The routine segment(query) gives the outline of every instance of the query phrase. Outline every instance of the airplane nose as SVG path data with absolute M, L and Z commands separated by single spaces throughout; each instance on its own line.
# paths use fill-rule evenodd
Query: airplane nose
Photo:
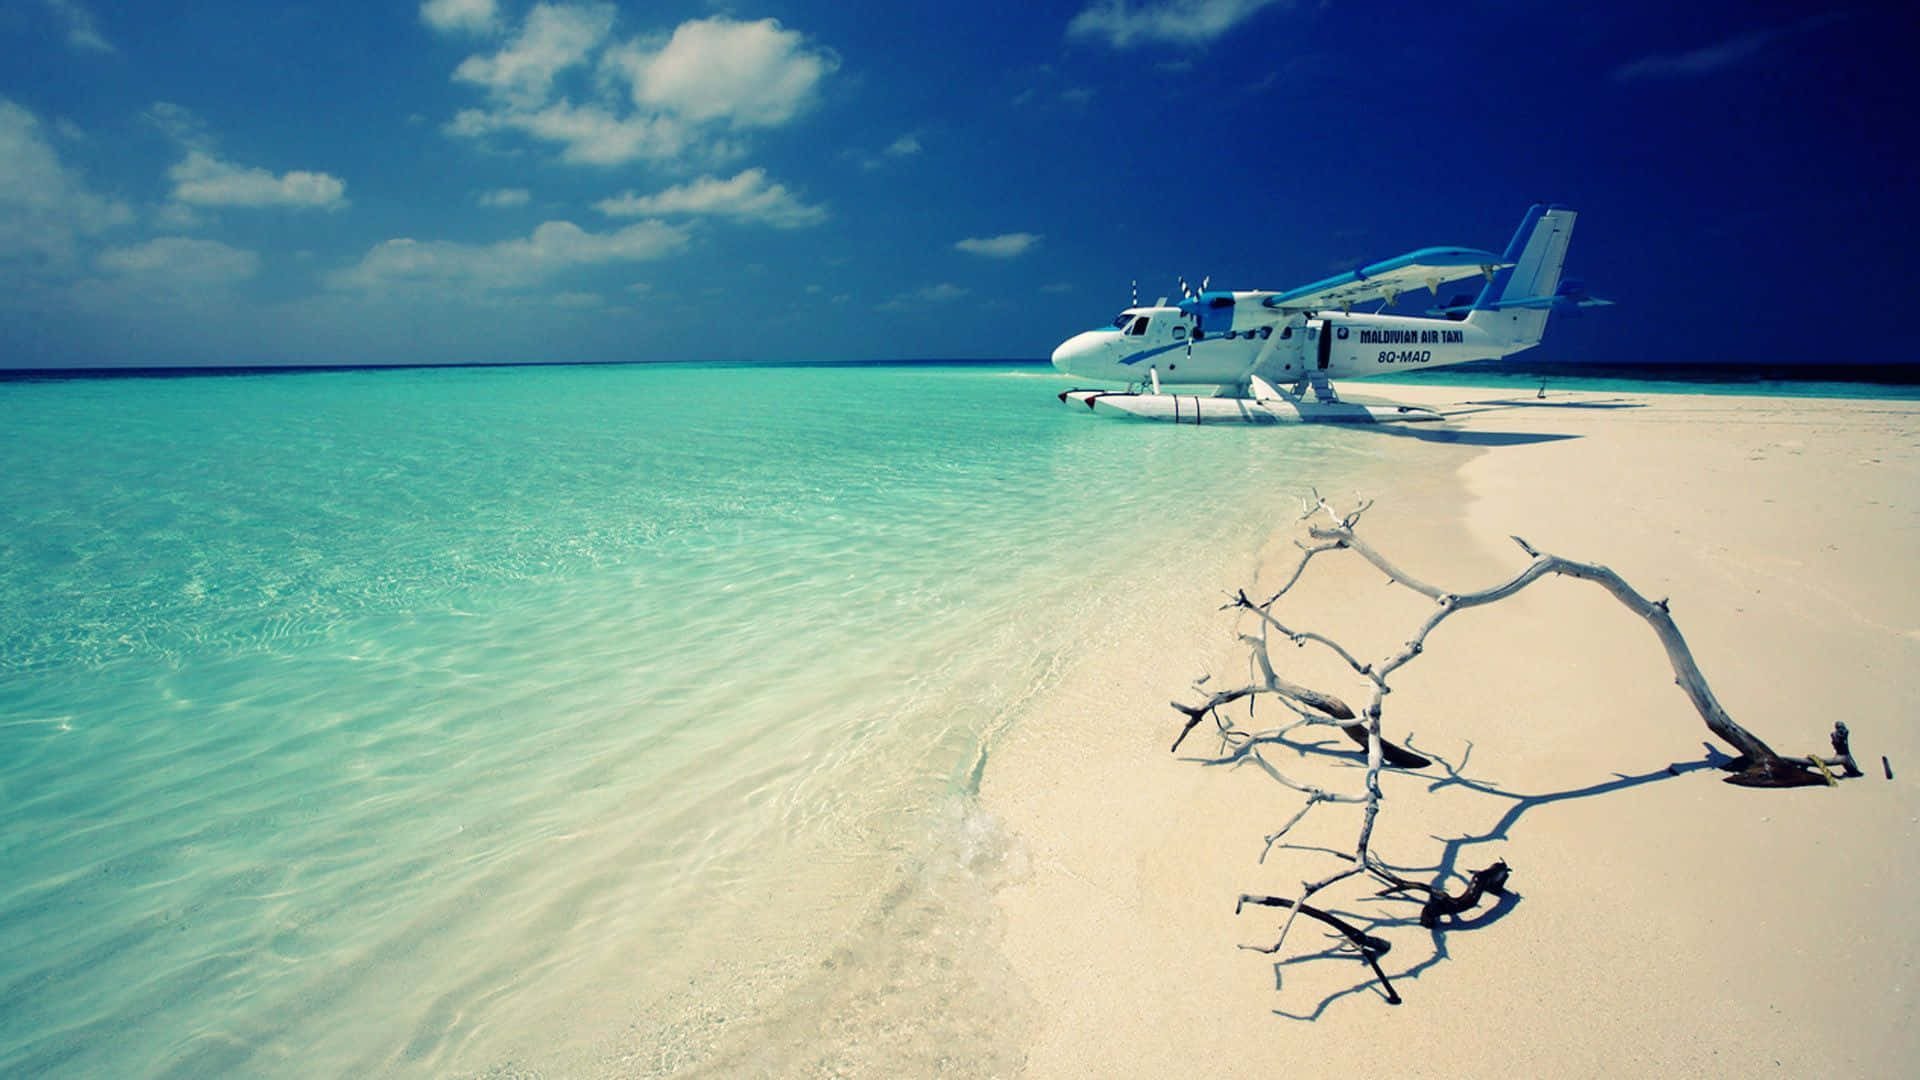
M 1073 337 L 1062 343 L 1053 351 L 1051 359 L 1052 365 L 1060 372 L 1070 374 L 1074 373 L 1075 361 L 1086 353 L 1086 339 L 1089 335 L 1083 333 Z

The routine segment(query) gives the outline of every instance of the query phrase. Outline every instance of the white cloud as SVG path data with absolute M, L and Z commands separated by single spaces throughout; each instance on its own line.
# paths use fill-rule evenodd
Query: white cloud
M 259 259 L 255 253 L 210 240 L 175 236 L 164 236 L 131 246 L 107 249 L 94 260 L 102 270 L 169 288 L 222 286 L 250 278 L 258 271 Z
M 505 208 L 526 205 L 530 200 L 530 191 L 524 188 L 501 188 L 481 192 L 476 195 L 476 200 L 480 206 L 491 208 Z
M 162 228 L 180 231 L 196 229 L 206 224 L 207 220 L 201 213 L 190 206 L 177 202 L 169 202 L 161 207 L 155 214 L 154 223 Z
M 1209 43 L 1263 9 L 1283 0 L 1148 0 L 1136 7 L 1127 0 L 1097 0 L 1068 22 L 1067 37 L 1095 39 L 1117 49 L 1153 44 L 1198 45 Z
M 1736 65 L 1757 54 L 1778 39 L 1824 26 L 1842 17 L 1832 14 L 1811 16 L 1789 26 L 1747 31 L 1708 46 L 1679 53 L 1649 55 L 1616 68 L 1611 75 L 1617 81 L 1705 76 Z
M 719 17 L 680 24 L 665 47 L 651 54 L 633 44 L 609 54 L 608 62 L 631 78 L 633 102 L 700 122 L 723 121 L 736 128 L 780 126 L 809 106 L 823 78 L 838 68 L 838 59 L 830 53 L 808 49 L 801 33 L 785 29 L 773 18 L 748 23 Z
M 174 181 L 174 200 L 191 205 L 210 206 L 318 208 L 333 211 L 347 206 L 344 182 L 328 174 L 296 170 L 276 176 L 265 169 L 244 167 L 225 162 L 202 150 L 189 150 L 187 158 L 169 170 L 168 177 Z
M 865 170 L 872 171 L 885 167 L 889 159 L 897 159 L 913 156 L 922 152 L 922 146 L 916 134 L 909 133 L 899 137 L 877 154 L 869 153 L 863 150 L 851 149 L 843 151 L 843 156 L 855 161 Z
M 79 237 L 96 235 L 133 219 L 132 211 L 124 202 L 91 192 L 80 177 L 61 163 L 56 151 L 41 133 L 39 121 L 31 112 L 9 100 L 0 97 L 0 261 L 24 260 L 41 268 L 65 269 L 75 262 Z
M 211 147 L 213 140 L 203 120 L 191 110 L 172 102 L 156 101 L 141 113 L 142 117 L 157 127 L 173 140 L 185 147 L 206 149 Z
M 790 229 L 818 225 L 828 218 L 823 206 L 805 204 L 782 184 L 769 182 L 763 169 L 752 167 L 727 180 L 709 176 L 644 197 L 630 191 L 595 204 L 596 208 L 608 216 L 627 217 L 650 215 L 710 215 Z
M 573 291 L 558 293 L 549 298 L 549 302 L 558 307 L 577 310 L 591 309 L 602 306 L 605 301 L 602 295 L 595 292 Z
M 401 283 L 460 285 L 480 288 L 509 289 L 526 287 L 570 268 L 601 263 L 647 261 L 675 254 L 687 246 L 687 230 L 648 219 L 609 233 L 590 233 L 568 221 L 549 221 L 535 228 L 527 238 L 482 245 L 397 238 L 373 246 L 356 266 L 330 275 L 327 284 L 336 289 L 377 289 Z
M 46 7 L 65 25 L 67 42 L 70 47 L 80 51 L 111 53 L 116 51 L 113 45 L 104 39 L 97 30 L 92 13 L 76 0 L 44 0 Z
M 549 99 L 556 75 L 586 60 L 610 33 L 616 15 L 612 4 L 580 5 L 538 4 L 529 12 L 518 34 L 493 56 L 470 56 L 457 67 L 453 78 L 485 88 L 495 98 L 517 108 L 535 108 Z
M 969 295 L 970 289 L 949 283 L 940 283 L 906 293 L 899 294 L 879 306 L 880 310 L 897 311 L 919 309 L 935 305 L 950 303 Z
M 678 156 L 686 147 L 685 131 L 669 118 L 635 115 L 622 118 L 605 108 L 593 105 L 578 106 L 565 99 L 536 110 L 462 110 L 446 128 L 449 134 L 471 137 L 507 130 L 563 145 L 562 159 L 568 162 L 597 165 L 618 165 L 642 158 L 663 159 Z
M 423 21 L 435 30 L 445 33 L 457 32 L 484 33 L 496 28 L 498 14 L 495 0 L 428 0 L 420 6 L 420 15 Z
M 684 22 L 667 39 L 607 44 L 616 15 L 611 5 L 537 5 L 517 33 L 497 54 L 471 56 L 457 68 L 454 79 L 483 88 L 491 99 L 486 107 L 461 110 L 444 130 L 465 138 L 510 131 L 562 146 L 563 161 L 610 166 L 640 160 L 699 159 L 713 164 L 740 155 L 741 146 L 716 134 L 716 130 L 738 131 L 784 125 L 813 103 L 822 80 L 838 66 L 837 58 L 771 19 L 743 23 L 722 17 Z M 562 77 L 577 68 L 582 73 L 562 90 Z
M 996 258 L 1010 258 L 1018 256 L 1029 250 L 1042 239 L 1041 235 L 1022 232 L 985 237 L 974 237 L 961 240 L 954 245 L 956 249 L 972 254 Z

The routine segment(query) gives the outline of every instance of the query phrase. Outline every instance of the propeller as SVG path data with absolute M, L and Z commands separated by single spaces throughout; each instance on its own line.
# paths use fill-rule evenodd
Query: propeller
M 1186 340 L 1185 351 L 1185 360 L 1191 364 L 1194 340 L 1201 332 L 1202 318 L 1199 301 L 1204 296 L 1211 280 L 1210 275 L 1204 275 L 1197 291 L 1186 291 L 1184 278 L 1182 278 L 1183 291 L 1193 306 L 1190 313 L 1194 319 L 1194 325 Z

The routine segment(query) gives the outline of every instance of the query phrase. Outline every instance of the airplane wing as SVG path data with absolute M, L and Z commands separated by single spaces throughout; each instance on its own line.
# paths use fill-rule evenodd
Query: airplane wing
M 1569 279 L 1561 282 L 1553 296 L 1536 296 L 1513 299 L 1503 299 L 1484 305 L 1491 310 L 1516 309 L 1539 309 L 1567 315 L 1576 315 L 1580 309 L 1613 305 L 1614 301 L 1590 296 L 1586 291 L 1583 282 Z M 1475 305 L 1468 304 L 1428 309 L 1428 315 L 1451 316 L 1471 311 Z
M 1455 247 L 1431 247 L 1383 260 L 1290 291 L 1260 294 L 1260 304 L 1270 309 L 1288 312 L 1343 308 L 1382 298 L 1392 303 L 1400 294 L 1424 287 L 1436 293 L 1441 284 L 1478 276 L 1490 278 L 1495 271 L 1512 265 L 1493 252 Z

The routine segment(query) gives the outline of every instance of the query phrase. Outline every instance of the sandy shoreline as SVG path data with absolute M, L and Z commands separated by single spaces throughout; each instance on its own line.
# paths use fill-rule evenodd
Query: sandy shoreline
M 1176 716 L 1164 705 L 1202 671 L 1130 656 L 1061 688 L 1044 721 L 1026 726 L 995 754 L 981 797 L 1025 848 L 1032 870 L 999 893 L 1006 951 L 1035 1004 L 1027 1072 L 1037 1076 L 1291 1073 L 1295 1075 L 1661 1074 L 1903 1074 L 1920 1041 L 1913 976 L 1920 943 L 1908 861 L 1920 846 L 1920 582 L 1920 404 L 1684 395 L 1553 394 L 1543 403 L 1502 391 L 1354 384 L 1358 392 L 1456 409 L 1455 440 L 1363 432 L 1386 448 L 1363 535 L 1408 570 L 1448 588 L 1484 588 L 1524 566 L 1513 532 L 1545 550 L 1611 565 L 1648 596 L 1667 596 L 1708 680 L 1734 717 L 1784 752 L 1820 751 L 1834 719 L 1846 719 L 1869 778 L 1831 789 L 1757 793 L 1724 785 L 1703 764 L 1706 738 L 1647 627 L 1593 586 L 1558 580 L 1447 623 L 1396 681 L 1385 724 L 1486 787 L 1429 789 L 1433 776 L 1390 775 L 1375 847 L 1406 867 L 1514 865 L 1514 899 L 1483 924 L 1434 936 L 1414 925 L 1391 926 L 1386 967 L 1407 1003 L 1386 1006 L 1357 961 L 1340 955 L 1282 965 L 1235 945 L 1272 941 L 1271 913 L 1232 914 L 1239 892 L 1289 892 L 1330 864 L 1286 853 L 1259 864 L 1262 840 L 1299 802 L 1255 769 L 1199 765 L 1218 743 L 1197 738 L 1170 756 Z M 1402 640 L 1425 606 L 1351 558 L 1317 567 L 1288 610 L 1378 656 Z M 1348 756 L 1280 751 L 1270 759 L 1300 778 L 1354 790 L 1360 777 Z M 1346 848 L 1357 821 L 1321 806 L 1302 838 Z M 1243 675 L 1224 614 L 1207 669 L 1217 687 Z M 1269 544 L 1253 585 L 1269 586 L 1294 563 L 1290 531 Z M 1352 678 L 1310 661 L 1294 677 L 1353 694 Z M 1311 931 L 1287 951 L 1296 960 L 1322 947 Z

